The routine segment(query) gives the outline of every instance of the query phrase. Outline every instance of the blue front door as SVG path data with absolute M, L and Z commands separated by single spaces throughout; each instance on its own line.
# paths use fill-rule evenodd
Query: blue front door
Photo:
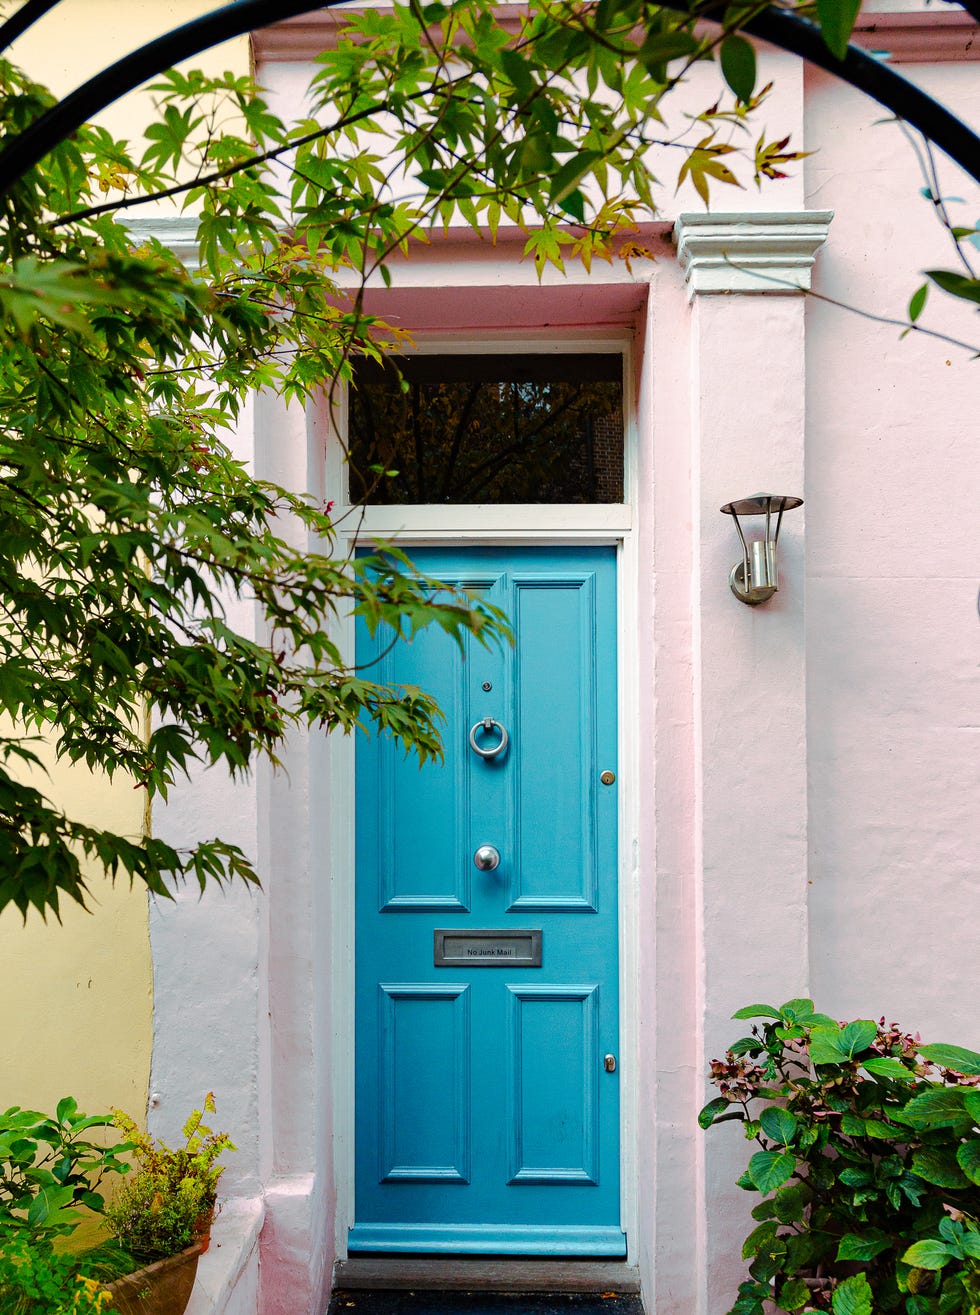
M 362 738 L 357 761 L 356 1221 L 348 1239 L 351 1251 L 624 1255 L 626 1241 L 620 1225 L 618 1029 L 616 587 L 614 548 L 417 549 L 411 555 L 422 572 L 482 592 L 509 615 L 517 643 L 487 652 L 473 641 L 462 658 L 454 641 L 432 630 L 383 653 L 385 641 L 358 634 L 357 662 L 376 662 L 377 678 L 421 686 L 436 695 L 445 715 L 445 763 L 420 769 L 389 741 Z

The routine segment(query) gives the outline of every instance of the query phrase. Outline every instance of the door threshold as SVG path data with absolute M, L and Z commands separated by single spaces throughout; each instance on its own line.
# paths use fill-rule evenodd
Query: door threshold
M 336 1261 L 334 1272 L 334 1287 L 347 1290 L 368 1289 L 405 1290 L 527 1292 L 597 1292 L 638 1293 L 640 1289 L 638 1269 L 624 1260 L 575 1260 L 560 1258 L 495 1258 L 479 1256 L 425 1257 L 399 1256 L 359 1256 Z

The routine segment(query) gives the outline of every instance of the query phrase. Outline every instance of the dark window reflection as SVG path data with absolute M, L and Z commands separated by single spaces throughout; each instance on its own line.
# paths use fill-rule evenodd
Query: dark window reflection
M 464 503 L 619 503 L 623 501 L 622 357 L 608 354 L 415 356 L 382 363 L 359 361 L 349 395 L 350 500 L 379 504 Z

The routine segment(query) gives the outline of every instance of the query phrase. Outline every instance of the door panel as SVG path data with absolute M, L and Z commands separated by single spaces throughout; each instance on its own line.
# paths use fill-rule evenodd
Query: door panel
M 511 779 L 515 816 L 515 897 L 511 907 L 526 909 L 566 908 L 596 910 L 597 879 L 594 831 L 597 820 L 592 802 L 591 763 L 596 751 L 590 735 L 595 719 L 595 580 L 591 573 L 554 573 L 537 577 L 522 573 L 513 576 L 515 603 L 513 620 L 519 640 L 516 651 L 516 721 L 522 730 L 515 748 L 516 768 Z M 562 763 L 562 771 L 542 771 L 542 764 Z M 556 652 L 556 636 L 561 636 L 561 651 Z M 542 817 L 548 818 L 548 827 L 541 827 Z
M 470 1143 L 469 1135 L 470 1069 L 469 1001 L 465 987 L 429 985 L 395 987 L 381 985 L 379 1003 L 380 1083 L 386 1098 L 380 1102 L 379 1181 L 469 1181 Z M 439 1109 L 444 1116 L 437 1122 L 428 1117 L 432 1109 Z
M 381 640 L 358 634 L 358 663 L 376 661 L 380 678 L 432 690 L 446 715 L 444 763 L 419 769 L 388 740 L 361 739 L 357 762 L 356 1221 L 349 1238 L 350 1250 L 621 1256 L 626 1248 L 619 1221 L 619 1074 L 604 1071 L 603 1056 L 618 1045 L 617 789 L 599 783 L 600 772 L 616 769 L 615 551 L 611 548 L 418 549 L 411 555 L 424 573 L 480 591 L 511 617 L 516 643 L 487 651 L 470 639 L 462 655 L 447 635 L 426 632 L 383 653 Z M 471 748 L 470 730 L 489 717 L 506 727 L 510 744 L 498 757 L 483 758 Z M 501 863 L 492 871 L 477 870 L 472 855 L 483 843 L 497 847 Z M 496 728 L 476 732 L 477 745 L 492 746 L 500 736 Z M 540 964 L 529 950 L 540 938 Z
M 508 988 L 513 998 L 511 1043 L 513 1117 L 508 1121 L 513 1139 L 510 1183 L 597 1184 L 599 1155 L 597 1039 L 598 1033 L 598 986 L 530 986 Z

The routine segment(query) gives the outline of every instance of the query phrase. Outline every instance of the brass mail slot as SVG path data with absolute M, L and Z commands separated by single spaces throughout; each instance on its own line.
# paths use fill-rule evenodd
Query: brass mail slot
M 540 967 L 542 963 L 542 929 L 506 929 L 435 929 L 434 934 L 434 966 L 471 967 Z

